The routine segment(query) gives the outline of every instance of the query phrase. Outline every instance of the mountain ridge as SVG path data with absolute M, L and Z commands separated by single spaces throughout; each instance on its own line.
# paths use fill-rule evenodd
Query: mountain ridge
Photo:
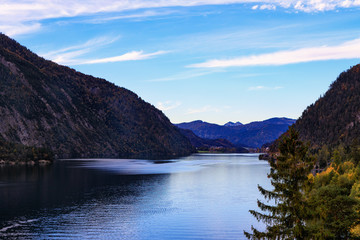
M 234 123 L 234 122 L 229 121 L 230 122 L 225 123 L 223 126 L 230 127 L 237 126 L 241 126 L 245 124 L 242 124 L 242 123 L 238 121 Z
M 119 87 L 105 80 L 80 73 L 68 67 L 59 65 L 40 57 L 3 34 L 0 34 L 0 79 L 2 86 L 0 92 L 0 116 L 2 120 L 0 124 L 0 134 L 5 141 L 21 144 L 28 146 L 44 147 L 52 150 L 58 158 L 91 157 L 167 158 L 187 155 L 193 152 L 191 144 L 168 119 L 162 112 L 143 100 L 134 93 L 124 88 Z
M 347 145 L 351 144 L 355 141 L 359 142 L 360 130 L 360 64 L 358 64 L 341 73 L 334 82 L 332 82 L 327 92 L 314 103 L 307 107 L 294 125 L 295 129 L 299 132 L 301 140 L 310 141 L 312 147 L 317 148 L 321 147 L 323 145 L 335 146 L 343 143 Z
M 199 120 L 194 121 L 185 123 L 175 124 L 179 128 L 192 130 L 196 135 L 202 138 L 210 139 L 214 139 L 221 138 L 226 139 L 232 143 L 236 146 L 243 147 L 261 147 L 265 143 L 270 142 L 274 140 L 287 130 L 289 126 L 295 122 L 295 119 L 285 118 L 271 118 L 266 120 L 262 121 L 253 122 L 246 124 L 234 126 L 228 126 L 209 123 Z

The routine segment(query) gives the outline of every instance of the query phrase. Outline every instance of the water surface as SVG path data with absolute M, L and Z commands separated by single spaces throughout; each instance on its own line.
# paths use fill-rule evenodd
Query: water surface
M 244 239 L 243 230 L 250 230 L 251 225 L 263 229 L 264 225 L 249 214 L 248 209 L 257 209 L 256 199 L 263 199 L 257 188 L 258 184 L 270 189 L 268 176 L 269 168 L 268 163 L 257 159 L 258 154 L 197 154 L 189 157 L 166 161 L 114 159 L 60 160 L 51 166 L 35 168 L 25 167 L 0 168 L 0 239 L 11 239 L 15 238 L 26 239 Z

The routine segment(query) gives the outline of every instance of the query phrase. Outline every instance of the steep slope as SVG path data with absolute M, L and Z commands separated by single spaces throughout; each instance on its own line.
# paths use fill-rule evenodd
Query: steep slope
M 299 132 L 302 139 L 310 142 L 315 148 L 325 144 L 333 146 L 341 143 L 350 144 L 354 141 L 358 141 L 360 134 L 360 64 L 340 74 L 336 81 L 332 83 L 328 91 L 313 104 L 308 107 L 303 113 L 294 126 Z
M 193 150 L 190 142 L 174 127 L 163 113 L 140 98 L 134 93 L 104 80 L 83 74 L 67 67 L 61 66 L 38 56 L 1 33 L 0 38 L 0 80 L 1 84 L 0 93 L 0 135 L 7 141 L 32 146 L 50 148 L 59 158 L 78 157 L 127 157 L 166 158 L 190 154 Z
M 232 143 L 237 146 L 254 147 L 261 147 L 265 143 L 270 142 L 274 140 L 287 130 L 289 126 L 293 124 L 296 120 L 285 118 L 272 118 L 267 120 L 249 123 L 244 125 L 240 124 L 235 125 L 229 124 L 222 125 L 212 124 L 201 121 L 195 121 L 187 123 L 182 123 L 175 125 L 180 128 L 192 130 L 196 135 L 202 138 L 214 139 L 221 138 L 226 139 Z

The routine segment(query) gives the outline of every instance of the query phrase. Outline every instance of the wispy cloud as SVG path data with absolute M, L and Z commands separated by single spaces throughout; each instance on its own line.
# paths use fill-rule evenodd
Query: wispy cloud
M 30 29 L 22 28 L 22 26 L 27 26 L 41 24 L 41 20 L 49 19 L 64 18 L 80 16 L 89 16 L 100 13 L 110 13 L 123 12 L 131 10 L 148 9 L 155 9 L 170 7 L 185 7 L 205 5 L 214 5 L 254 3 L 253 9 L 274 9 L 278 7 L 288 9 L 292 9 L 296 11 L 313 12 L 320 12 L 344 8 L 360 7 L 360 0 L 289 0 L 285 1 L 281 0 L 190 0 L 181 0 L 151 1 L 147 0 L 125 1 L 121 1 L 105 0 L 101 1 L 95 0 L 68 0 L 58 1 L 36 0 L 2 0 L 0 3 L 0 21 L 1 31 L 12 36 L 19 34 L 28 33 Z M 150 11 L 146 13 L 149 17 L 158 13 Z M 141 17 L 139 16 L 131 16 L 134 17 Z
M 128 61 L 143 60 L 152 58 L 156 56 L 161 55 L 168 53 L 167 51 L 158 51 L 151 53 L 145 53 L 142 51 L 131 51 L 133 52 L 129 52 L 122 55 L 112 57 L 96 59 L 80 61 L 78 64 L 88 64 L 107 63 L 120 62 L 124 61 Z
M 110 36 L 101 36 L 103 37 L 99 37 L 91 39 L 83 43 L 63 48 L 49 52 L 41 54 L 44 57 L 60 64 L 64 64 L 69 65 L 77 64 L 83 62 L 84 62 L 84 60 L 80 60 L 76 58 L 78 57 L 95 50 L 103 46 L 105 46 L 115 42 L 121 37 L 119 36 L 112 37 Z
M 166 111 L 174 109 L 180 106 L 182 103 L 179 101 L 174 102 L 170 101 L 167 101 L 163 102 L 158 102 L 156 106 L 159 109 L 163 111 Z
M 269 90 L 278 90 L 284 88 L 280 86 L 273 87 L 259 86 L 252 86 L 254 87 L 250 87 L 249 86 L 248 91 L 254 91 Z
M 125 53 L 121 55 L 104 58 L 88 59 L 82 58 L 82 56 L 103 46 L 108 45 L 116 41 L 121 37 L 118 36 L 116 37 L 101 37 L 88 40 L 84 43 L 64 48 L 46 53 L 40 55 L 51 60 L 60 64 L 69 65 L 97 64 L 102 63 L 120 62 L 125 61 L 143 60 L 152 58 L 158 55 L 161 55 L 167 53 L 167 51 L 158 51 L 151 53 L 145 53 L 142 51 L 133 51 Z
M 53 51 L 43 54 L 43 56 L 49 58 L 53 58 L 59 55 L 59 54 L 63 54 L 72 52 L 76 52 L 80 50 L 85 50 L 83 51 L 88 52 L 92 50 L 90 49 L 98 48 L 102 46 L 108 45 L 120 39 L 120 36 L 110 37 L 112 36 L 101 36 L 103 37 L 99 37 L 88 40 L 86 42 L 72 46 L 67 47 Z
M 36 23 L 18 23 L 10 24 L 3 22 L 0 19 L 0 32 L 3 32 L 10 36 L 13 36 L 21 34 L 27 34 L 39 31 L 42 27 L 40 23 L 34 22 Z
M 209 112 L 213 112 L 217 113 L 221 112 L 221 109 L 214 107 L 210 105 L 206 105 L 206 106 L 199 108 L 195 109 L 191 108 L 185 113 L 188 114 L 195 114 Z
M 315 61 L 331 60 L 344 59 L 351 59 L 360 58 L 360 38 L 354 40 L 345 42 L 339 45 L 331 46 L 324 46 L 305 48 L 294 50 L 280 51 L 272 53 L 241 57 L 229 59 L 217 59 L 209 60 L 205 62 L 196 64 L 189 65 L 188 67 L 197 68 L 223 68 L 230 67 L 253 66 L 261 66 L 282 65 Z
M 144 20 L 155 17 L 161 17 L 177 13 L 177 11 L 163 10 L 164 11 L 154 10 L 145 10 L 147 11 L 138 12 L 134 13 L 122 14 L 114 16 L 107 16 L 91 18 L 87 20 L 83 21 L 85 22 L 95 24 L 99 24 L 117 20 L 126 19 L 133 19 L 137 21 Z

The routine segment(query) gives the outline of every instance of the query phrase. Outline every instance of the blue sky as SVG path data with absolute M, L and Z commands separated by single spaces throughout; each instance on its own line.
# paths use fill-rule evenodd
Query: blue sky
M 0 4 L 0 31 L 7 34 L 39 55 L 87 74 L 102 78 L 133 91 L 145 100 L 162 110 L 173 123 L 185 122 L 199 119 L 214 123 L 223 124 L 229 121 L 238 121 L 245 123 L 276 117 L 298 118 L 306 107 L 318 99 L 341 72 L 360 62 L 360 0 L 299 0 L 294 1 L 266 0 L 175 0 L 83 1 L 15 0 L 2 0 Z

